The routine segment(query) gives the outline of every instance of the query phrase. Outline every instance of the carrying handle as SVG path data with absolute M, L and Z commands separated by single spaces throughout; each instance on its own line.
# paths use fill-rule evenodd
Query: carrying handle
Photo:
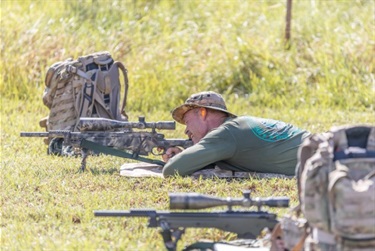
M 347 125 L 335 127 L 331 129 L 334 147 L 335 150 L 341 150 L 345 149 L 349 147 L 357 147 L 370 150 L 374 150 L 375 146 L 375 129 L 373 126 L 362 124 L 356 125 Z
M 101 65 L 105 65 L 109 64 L 114 60 L 110 57 L 106 60 L 101 60 L 98 58 L 94 58 L 93 60 L 96 64 Z

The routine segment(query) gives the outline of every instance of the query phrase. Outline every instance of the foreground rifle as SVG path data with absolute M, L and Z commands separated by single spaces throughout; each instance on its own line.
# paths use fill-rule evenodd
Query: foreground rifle
M 56 147 L 59 151 L 51 150 L 51 142 L 49 148 L 49 153 L 63 154 L 64 147 L 75 147 L 81 149 L 82 156 L 81 171 L 84 171 L 86 166 L 86 159 L 88 155 L 88 150 L 125 158 L 161 165 L 165 164 L 164 162 L 139 156 L 152 154 L 156 156 L 164 154 L 169 147 L 178 146 L 183 148 L 187 148 L 193 144 L 191 140 L 179 139 L 165 139 L 163 134 L 156 132 L 156 129 L 175 130 L 175 121 L 146 122 L 144 117 L 139 117 L 139 122 L 130 122 L 113 120 L 102 118 L 81 118 L 77 127 L 80 131 L 76 132 L 65 130 L 56 130 L 45 132 L 21 132 L 20 137 L 47 137 L 52 142 L 57 139 L 60 146 Z M 151 131 L 146 131 L 143 129 L 151 129 Z M 132 129 L 139 129 L 137 132 Z
M 170 202 L 170 209 L 204 209 L 213 207 L 224 206 L 228 207 L 227 211 L 209 212 L 175 212 L 135 209 L 128 211 L 104 210 L 106 211 L 94 211 L 94 216 L 105 217 L 145 217 L 149 218 L 149 227 L 153 228 L 160 227 L 164 243 L 168 251 L 172 251 L 176 250 L 178 240 L 180 239 L 186 228 L 215 228 L 229 232 L 236 233 L 238 238 L 245 239 L 256 239 L 264 228 L 272 229 L 278 222 L 275 215 L 261 210 L 261 206 L 276 207 L 289 207 L 289 198 L 285 197 L 263 198 L 250 199 L 250 191 L 243 191 L 244 197 L 239 199 L 233 198 L 222 198 L 192 193 L 173 193 L 169 194 Z M 259 210 L 255 211 L 238 211 L 232 210 L 232 206 L 250 207 L 255 206 Z

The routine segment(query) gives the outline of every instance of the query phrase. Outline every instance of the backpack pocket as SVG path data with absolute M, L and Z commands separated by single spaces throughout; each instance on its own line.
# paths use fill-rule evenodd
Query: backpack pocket
M 330 201 L 329 206 L 331 217 L 331 228 L 332 232 L 344 238 L 354 240 L 364 240 L 375 239 L 375 159 L 371 158 L 359 158 L 355 159 L 347 159 L 336 161 L 334 164 L 337 169 L 329 174 L 330 183 L 329 181 L 328 193 Z

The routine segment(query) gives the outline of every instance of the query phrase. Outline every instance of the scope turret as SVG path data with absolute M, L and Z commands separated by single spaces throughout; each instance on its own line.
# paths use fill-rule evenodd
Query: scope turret
M 80 118 L 77 128 L 81 131 L 106 131 L 116 129 L 146 129 L 150 128 L 154 130 L 154 129 L 167 130 L 173 130 L 177 127 L 175 121 L 170 121 L 150 122 L 146 122 L 144 116 L 140 116 L 138 122 L 133 122 L 113 120 L 104 118 Z
M 261 206 L 276 207 L 289 207 L 289 197 L 276 197 L 262 198 L 258 198 L 250 199 L 250 191 L 244 191 L 244 198 L 223 198 L 206 195 L 195 193 L 173 193 L 169 194 L 170 202 L 170 209 L 203 209 L 221 206 L 228 206 L 229 210 L 231 210 L 233 206 L 238 206 L 247 207 L 256 206 L 260 211 Z

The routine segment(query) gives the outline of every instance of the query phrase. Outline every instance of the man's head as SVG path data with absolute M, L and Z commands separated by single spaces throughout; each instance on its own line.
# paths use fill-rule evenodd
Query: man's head
M 202 92 L 191 95 L 185 102 L 184 104 L 179 106 L 172 111 L 172 117 L 178 122 L 182 124 L 186 124 L 183 119 L 185 114 L 189 111 L 195 108 L 199 108 L 201 107 L 226 113 L 230 117 L 237 117 L 233 114 L 228 111 L 225 102 L 222 96 L 215 92 L 209 91 L 205 91 L 207 92 Z
M 224 101 L 221 95 L 214 92 L 203 92 L 194 94 L 187 99 L 184 104 L 176 108 L 172 111 L 172 115 L 175 120 L 180 123 L 186 125 L 185 133 L 196 143 L 202 139 L 208 132 L 217 127 L 223 123 L 227 117 L 235 117 L 237 116 L 229 112 L 228 112 Z

